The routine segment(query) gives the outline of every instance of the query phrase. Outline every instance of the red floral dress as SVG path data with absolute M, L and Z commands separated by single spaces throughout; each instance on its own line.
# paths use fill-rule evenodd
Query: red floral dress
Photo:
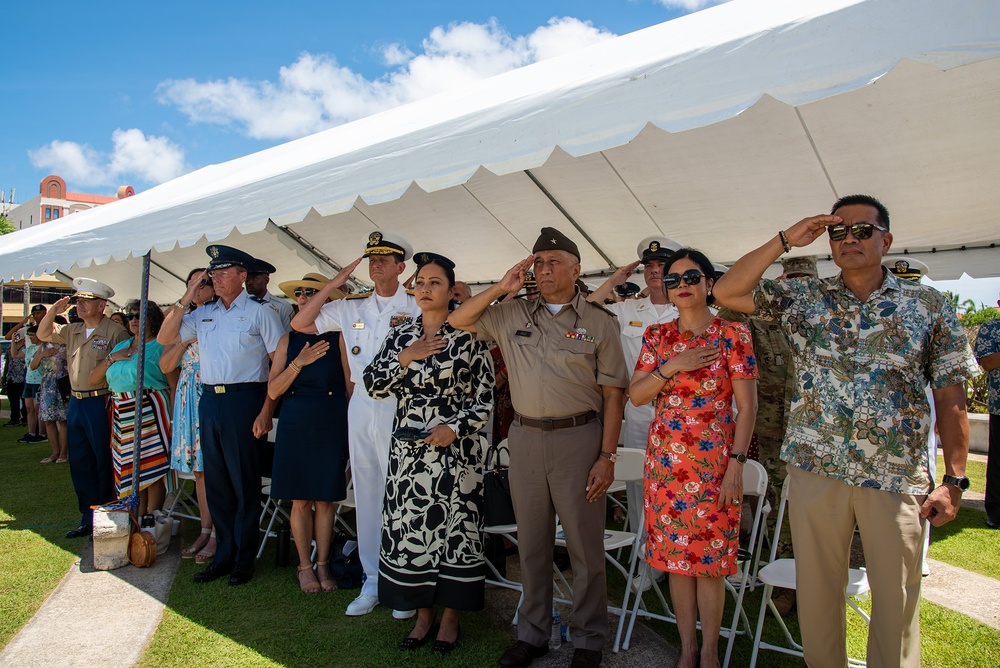
M 647 560 L 656 569 L 690 576 L 717 577 L 735 573 L 740 521 L 740 506 L 718 507 L 718 492 L 729 461 L 735 431 L 732 379 L 756 379 L 757 369 L 750 332 L 746 325 L 715 318 L 703 334 L 693 337 L 678 331 L 677 321 L 651 326 L 646 330 L 636 370 L 651 372 L 674 356 L 692 347 L 718 348 L 721 354 L 711 366 L 687 373 L 681 372 L 668 381 L 655 400 L 655 416 L 650 426 L 645 468 L 645 522 L 647 533 Z

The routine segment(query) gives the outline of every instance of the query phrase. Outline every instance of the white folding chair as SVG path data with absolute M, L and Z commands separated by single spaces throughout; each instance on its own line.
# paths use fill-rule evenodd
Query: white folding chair
M 267 497 L 262 506 L 262 511 L 260 519 L 260 529 L 263 533 L 257 556 L 258 559 L 262 556 L 267 542 L 270 538 L 278 536 L 273 527 L 280 517 L 290 524 L 290 515 L 288 511 L 282 507 L 282 500 L 273 498 L 270 492 L 271 488 L 271 478 L 262 478 L 262 487 L 261 494 Z
M 775 587 L 790 589 L 796 589 L 795 559 L 776 559 L 778 540 L 776 535 L 772 539 L 769 563 L 759 569 L 757 576 L 759 581 L 765 585 L 754 640 L 750 664 L 750 668 L 754 668 L 759 650 L 764 649 L 796 656 L 803 656 L 802 647 L 793 637 L 771 599 L 772 593 Z M 865 570 L 850 568 L 846 590 L 847 604 L 869 624 L 871 618 L 854 602 L 853 597 L 864 597 L 870 589 Z M 770 644 L 762 640 L 762 633 L 765 615 L 765 608 L 770 608 L 773 616 L 782 630 L 788 646 Z M 787 503 L 789 481 L 787 477 L 782 488 L 781 497 L 776 522 L 776 533 L 780 531 Z M 848 658 L 849 665 L 862 667 L 866 665 L 864 660 Z
M 335 511 L 334 522 L 334 527 L 339 524 L 351 537 L 356 537 L 356 532 L 342 516 L 346 512 L 355 509 L 356 505 L 350 464 L 348 462 L 346 474 L 347 478 L 346 495 L 344 499 L 336 502 L 337 506 Z
M 178 482 L 170 502 L 166 510 L 167 518 L 184 518 L 199 521 L 201 516 L 197 500 L 191 493 L 195 485 L 195 474 L 174 470 Z
M 606 560 L 626 577 L 626 583 L 631 583 L 636 561 L 631 559 L 627 570 L 612 553 L 626 547 L 632 547 L 631 554 L 635 553 L 638 545 L 639 533 L 630 531 L 618 531 L 606 529 L 604 533 L 604 548 Z M 643 479 L 645 458 L 645 452 L 641 450 L 619 448 L 618 459 L 615 468 L 615 482 L 629 482 Z M 630 587 L 626 585 L 623 599 L 620 606 L 608 605 L 609 612 L 619 615 L 620 619 L 613 650 L 617 652 L 625 617 L 626 617 Z M 555 545 L 562 547 L 566 545 L 563 527 L 557 524 Z M 557 570 L 558 576 L 562 578 L 561 572 Z
M 762 542 L 760 537 L 765 527 L 763 520 L 767 506 L 765 495 L 767 487 L 767 472 L 760 463 L 749 459 L 744 465 L 743 474 L 744 495 L 756 497 L 748 544 L 749 550 L 739 550 L 738 561 L 739 588 L 735 587 L 727 577 L 723 579 L 725 588 L 734 597 L 735 605 L 731 626 L 720 629 L 720 634 L 727 637 L 728 641 L 725 661 L 728 662 L 735 636 L 743 633 L 750 634 L 751 628 L 743 606 L 744 595 L 756 563 L 754 551 L 759 551 Z M 656 613 L 645 609 L 641 594 L 637 595 L 631 612 L 632 616 L 622 646 L 627 651 L 637 617 L 645 617 L 676 624 L 676 619 L 657 582 L 653 581 L 651 587 L 660 603 L 663 613 Z M 644 548 L 645 536 L 644 532 L 634 561 L 646 563 Z M 638 590 L 642 592 L 649 577 L 648 568 L 642 568 Z M 700 621 L 697 626 L 700 630 Z

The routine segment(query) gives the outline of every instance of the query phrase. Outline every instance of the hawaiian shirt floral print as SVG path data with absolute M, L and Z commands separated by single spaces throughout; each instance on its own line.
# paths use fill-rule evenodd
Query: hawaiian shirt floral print
M 927 494 L 934 483 L 929 472 L 928 441 L 931 427 L 931 413 L 926 388 L 939 389 L 964 382 L 980 372 L 950 302 L 938 291 L 887 273 L 882 285 L 863 303 L 845 286 L 840 275 L 826 279 L 806 278 L 761 281 L 754 293 L 757 317 L 779 322 L 791 346 L 796 380 L 781 459 L 799 468 L 860 486 L 913 495 Z
M 981 359 L 992 354 L 1000 352 L 1000 320 L 992 320 L 981 325 L 975 342 L 975 355 L 977 359 Z M 995 415 L 1000 415 L 1000 367 L 988 372 L 988 413 Z

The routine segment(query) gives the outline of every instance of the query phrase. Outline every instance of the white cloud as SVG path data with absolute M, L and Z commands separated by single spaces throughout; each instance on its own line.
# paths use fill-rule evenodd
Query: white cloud
M 116 129 L 112 135 L 113 148 L 110 154 L 103 153 L 86 144 L 55 140 L 46 146 L 29 151 L 29 158 L 36 168 L 48 170 L 61 176 L 69 182 L 81 186 L 116 186 L 136 180 L 144 183 L 159 184 L 183 174 L 188 168 L 185 163 L 183 150 L 165 137 L 147 136 L 140 130 L 132 128 L 127 130 Z
M 729 0 L 658 0 L 660 4 L 669 9 L 682 9 L 691 12 L 697 11 L 708 7 L 731 1 Z
M 512 36 L 494 20 L 483 24 L 459 23 L 434 28 L 421 45 L 421 53 L 416 54 L 396 43 L 381 49 L 382 60 L 393 69 L 377 79 L 369 79 L 341 65 L 330 55 L 303 53 L 293 64 L 280 68 L 277 81 L 234 79 L 201 82 L 191 79 L 165 81 L 157 88 L 160 102 L 175 106 L 193 122 L 234 126 L 250 137 L 269 140 L 294 138 L 337 125 L 560 54 L 613 37 L 611 33 L 574 18 L 554 18 L 528 35 Z

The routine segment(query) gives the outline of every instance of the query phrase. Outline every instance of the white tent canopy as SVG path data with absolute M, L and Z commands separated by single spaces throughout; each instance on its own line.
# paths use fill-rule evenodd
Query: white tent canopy
M 1000 240 L 995 191 L 1000 179 L 1000 4 L 994 0 L 738 0 L 232 161 L 203 168 L 136 196 L 0 238 L 0 275 L 17 278 L 39 270 L 100 278 L 127 296 L 137 294 L 140 257 L 152 248 L 151 297 L 164 303 L 179 296 L 187 269 L 206 264 L 205 245 L 223 239 L 278 266 L 278 281 L 316 270 L 329 274 L 358 256 L 371 230 L 391 230 L 406 236 L 416 248 L 441 252 L 457 260 L 459 279 L 489 283 L 528 254 L 541 226 L 553 225 L 577 240 L 585 274 L 633 261 L 638 240 L 659 233 L 704 250 L 716 262 L 729 263 L 805 215 L 827 211 L 836 197 L 862 191 L 883 198 L 892 213 L 894 250 L 920 256 L 936 279 L 1000 275 Z M 827 252 L 822 240 L 798 254 Z

